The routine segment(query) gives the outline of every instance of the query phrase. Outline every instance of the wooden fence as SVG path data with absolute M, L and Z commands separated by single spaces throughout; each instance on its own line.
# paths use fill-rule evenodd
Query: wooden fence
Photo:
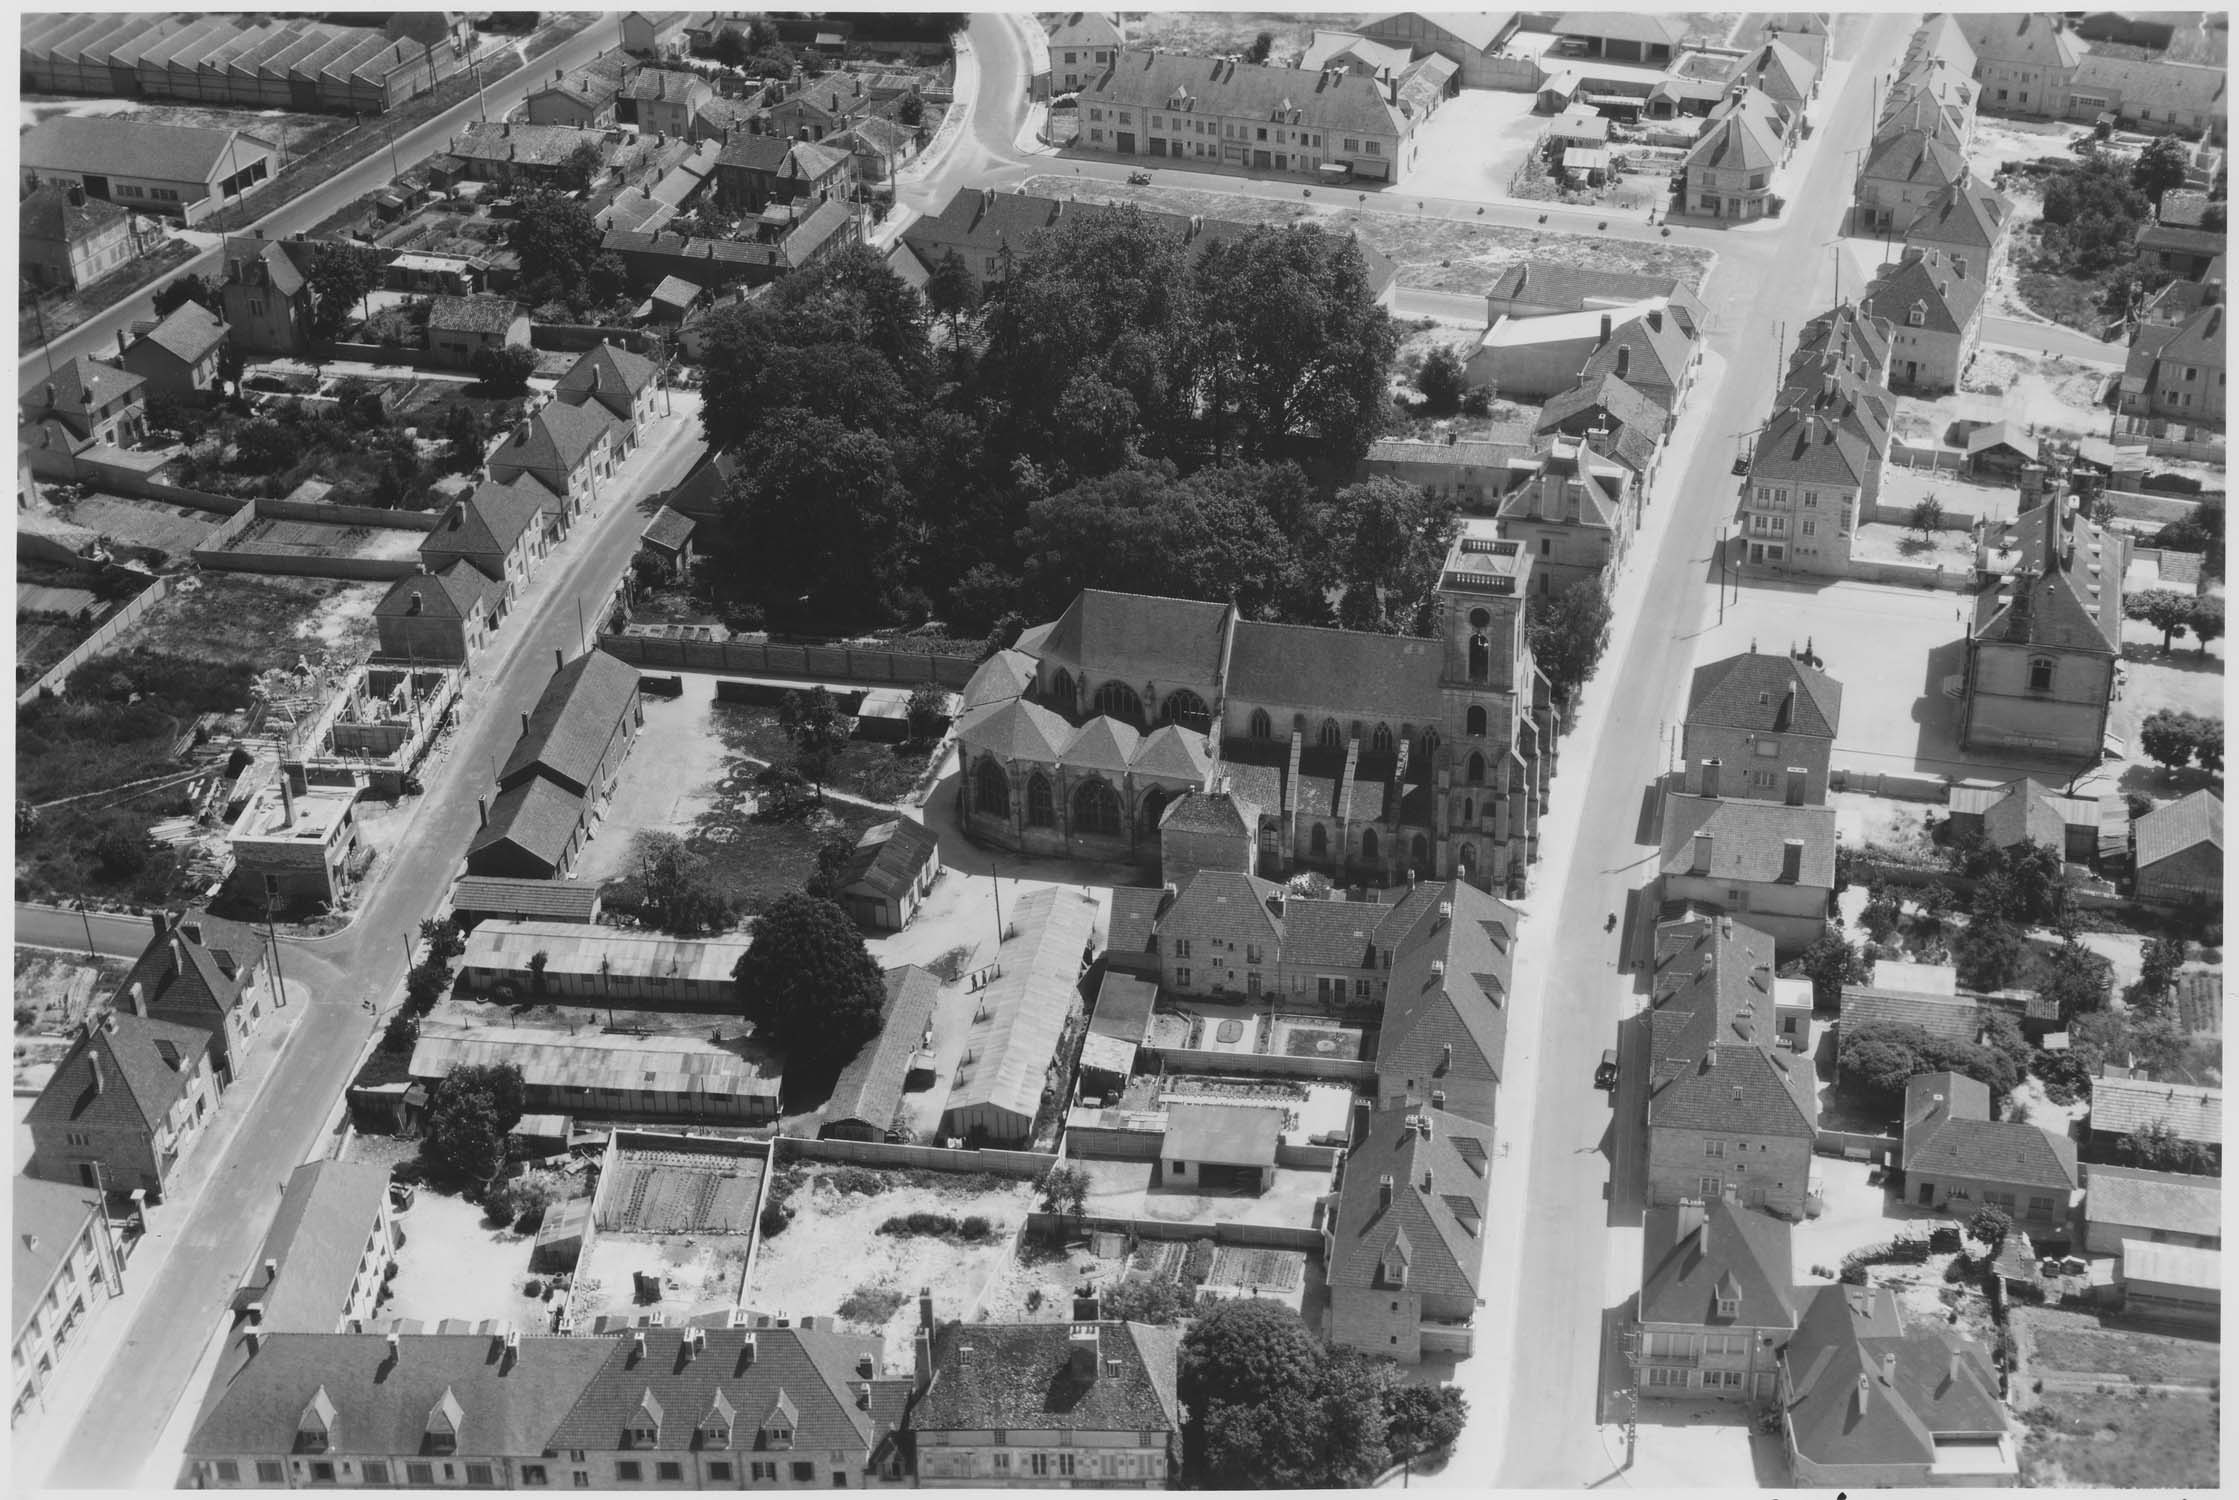
M 1180 1073 L 1247 1074 L 1357 1083 L 1375 1081 L 1375 1064 L 1367 1060 L 1293 1056 L 1269 1053 L 1241 1053 L 1181 1048 L 1142 1047 L 1139 1055 L 1144 1065 L 1151 1070 Z
M 1025 1232 L 1030 1236 L 1075 1235 L 1113 1233 L 1154 1240 L 1213 1240 L 1215 1244 L 1319 1252 L 1323 1238 L 1318 1230 L 1285 1226 L 1228 1222 L 1196 1223 L 1097 1216 L 1062 1216 L 1037 1210 L 1027 1214 Z
M 840 1161 L 875 1167 L 987 1173 L 1037 1180 L 1058 1161 L 1056 1154 L 988 1148 L 978 1150 L 837 1139 L 814 1139 L 788 1136 L 779 1138 L 776 1144 L 780 1160 L 789 1157 L 812 1161 Z
M 1973 570 L 1891 560 L 1853 558 L 1844 569 L 1845 576 L 1857 580 L 1901 586 L 1966 592 L 1973 584 Z
M 172 592 L 178 582 L 178 574 L 157 576 L 151 584 L 100 625 L 93 633 L 35 681 L 19 691 L 17 701 L 20 710 L 44 696 L 61 692 L 74 672 L 111 649 L 119 637 Z
M 840 644 L 808 645 L 729 641 L 692 641 L 605 633 L 600 636 L 600 647 L 639 668 L 794 678 L 816 681 L 852 681 L 901 684 L 931 682 L 954 690 L 966 686 L 978 664 L 977 657 L 915 654 Z

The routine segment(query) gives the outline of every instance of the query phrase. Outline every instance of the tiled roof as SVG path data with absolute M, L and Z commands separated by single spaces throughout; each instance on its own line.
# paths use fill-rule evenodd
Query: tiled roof
M 1802 406 L 1791 406 L 1775 415 L 1761 433 L 1752 451 L 1749 473 L 1751 482 L 1796 485 L 1818 484 L 1858 488 L 1868 484 L 1882 458 L 1855 428 L 1829 419 Z
M 151 1018 L 216 1030 L 239 1007 L 246 978 L 263 964 L 264 946 L 255 931 L 227 922 L 220 928 L 204 915 L 193 920 L 205 939 L 197 942 L 175 924 L 169 933 L 155 938 L 112 993 L 111 1002 L 118 1010 L 134 1010 L 131 993 L 137 984 Z
M 280 295 L 292 297 L 307 285 L 312 249 L 310 242 L 298 241 L 293 242 L 247 237 L 229 237 L 224 242 L 223 257 L 229 269 L 238 262 L 256 262 L 265 267 L 272 286 Z
M 1979 1036 L 1985 1017 L 1982 1005 L 1974 997 L 1951 994 L 1928 994 L 1850 984 L 1844 988 L 1841 1009 L 1841 1035 L 1845 1045 L 1862 1030 L 1872 1027 L 1893 1026 L 1915 1027 L 1930 1034 L 1955 1041 L 1972 1042 Z
M 517 429 L 491 457 L 492 465 L 509 464 L 533 471 L 555 471 L 564 475 L 576 471 L 618 420 L 603 408 L 594 404 L 574 405 L 559 401 L 548 402 L 527 419 L 526 443 Z
M 1937 196 L 1908 232 L 1908 242 L 1923 241 L 1942 246 L 1958 246 L 1986 256 L 1997 243 L 2013 210 L 2011 200 L 1970 173 Z
M 246 132 L 145 121 L 129 116 L 59 116 L 47 119 L 22 134 L 18 156 L 24 169 L 207 184 L 231 171 L 228 160 L 253 159 L 260 151 L 271 152 L 270 144 Z
M 2174 1004 L 2180 1023 L 2187 1032 L 2198 1038 L 2212 1037 L 2220 1039 L 2223 1033 L 2223 977 L 2219 969 L 2181 973 L 2175 983 Z
M 557 669 L 540 697 L 499 776 L 500 785 L 511 785 L 534 770 L 581 788 L 590 787 L 617 725 L 633 710 L 638 690 L 637 669 L 606 652 L 595 650 L 573 659 Z
M 23 397 L 23 409 L 30 414 L 56 413 L 83 416 L 147 384 L 141 376 L 81 355 L 62 365 L 47 382 L 32 387 Z
M 382 1211 L 388 1192 L 390 1169 L 374 1163 L 325 1160 L 300 1166 L 285 1185 L 279 1207 L 248 1276 L 233 1299 L 236 1314 L 254 1305 L 262 1309 L 259 1328 L 273 1332 L 334 1332 L 350 1296 L 370 1234 Z M 270 1263 L 276 1268 L 269 1278 L 265 1268 Z
M 1978 641 L 2006 641 L 2106 656 L 2120 652 L 2124 567 L 2129 548 L 2123 538 L 2074 514 L 2071 501 L 2055 497 L 1978 542 L 1978 570 L 2003 573 L 2002 580 L 1976 595 L 1974 637 Z M 2017 613 L 2014 602 L 2017 588 L 2026 588 L 2027 609 Z M 2072 540 L 2074 557 L 2065 561 L 2067 544 Z
M 457 559 L 476 560 L 493 580 L 503 577 L 503 562 L 526 533 L 542 524 L 542 517 L 554 507 L 552 497 L 536 482 L 524 476 L 509 482 L 486 481 L 452 504 L 422 541 L 420 551 L 426 565 L 441 563 L 446 576 Z M 465 599 L 453 600 L 463 616 L 472 607 Z
M 510 843 L 555 868 L 584 815 L 582 797 L 541 776 L 533 776 L 492 798 L 488 824 L 478 828 L 469 848 L 470 857 L 500 843 Z
M 821 1116 L 824 1125 L 854 1120 L 882 1132 L 894 1124 L 910 1063 L 919 1049 L 940 995 L 940 980 L 924 968 L 911 964 L 884 971 L 886 997 L 879 1033 L 861 1047 L 836 1078 Z
M 505 1354 L 502 1338 L 489 1334 L 401 1334 L 394 1358 L 385 1335 L 276 1333 L 266 1337 L 211 1397 L 185 1448 L 190 1459 L 293 1453 L 302 1416 L 322 1390 L 334 1411 L 327 1453 L 382 1458 L 435 1453 L 429 1434 L 431 1413 L 448 1400 L 458 1410 L 454 1447 L 442 1452 L 444 1458 L 510 1457 L 544 1452 L 560 1422 L 626 1340 L 524 1335 L 514 1356 Z
M 1932 333 L 1959 334 L 1971 324 L 1985 294 L 1987 266 L 1971 259 L 1963 276 L 1951 256 L 1939 249 L 1910 246 L 1897 264 L 1884 268 L 1868 288 L 1861 305 L 1867 313 L 1910 327 L 1910 314 L 1917 307 L 1925 319 L 1918 327 Z
M 374 610 L 377 617 L 408 617 L 416 614 L 434 618 L 469 618 L 476 606 L 485 603 L 499 585 L 466 561 L 453 561 L 438 572 L 421 571 L 395 581 Z
M 1009 760 L 1043 764 L 1054 762 L 1075 735 L 1071 725 L 1057 713 L 1021 697 L 993 702 L 968 711 L 955 726 L 960 743 L 969 749 Z
M 1162 888 L 1116 887 L 1111 890 L 1106 949 L 1112 955 L 1144 955 L 1150 953 L 1166 894 Z
M 882 1352 L 877 1336 L 819 1329 L 706 1327 L 643 1329 L 643 1353 L 637 1352 L 637 1334 L 598 1341 L 609 1357 L 545 1441 L 547 1450 L 640 1448 L 646 1446 L 626 1436 L 641 1408 L 656 1413 L 657 1434 L 651 1452 L 688 1452 L 701 1447 L 700 1434 L 712 1417 L 732 1428 L 730 1450 L 744 1454 L 762 1449 L 760 1430 L 781 1404 L 790 1410 L 794 1450 L 849 1454 L 851 1467 L 878 1442 L 882 1432 L 857 1397 L 869 1393 Z M 695 1332 L 704 1343 L 695 1351 L 690 1341 Z
M 1951 1176 L 2064 1192 L 2078 1183 L 2074 1141 L 2027 1123 L 1989 1119 L 1988 1092 L 1976 1081 L 1947 1071 L 1917 1076 L 1907 1081 L 1902 1156 L 1903 1171 L 1938 1177 Z
M 1702 874 L 1712 878 L 1774 884 L 1781 879 L 1784 843 L 1791 838 L 1803 842 L 1801 864 L 1796 883 L 1807 888 L 1832 888 L 1837 840 L 1835 809 L 1828 807 L 1797 806 L 1759 801 L 1675 795 L 1667 800 L 1660 866 L 1665 875 Z M 1695 835 L 1700 832 L 1713 836 L 1709 871 L 1694 870 Z
M 67 188 L 48 183 L 19 202 L 19 237 L 77 243 L 128 220 L 127 211 L 105 200 L 86 196 L 82 202 L 72 203 Z
M 626 393 L 633 396 L 652 386 L 658 377 L 659 368 L 651 359 L 625 348 L 604 341 L 581 354 L 555 385 L 563 393 Z
M 706 80 L 689 71 L 648 66 L 637 66 L 630 69 L 620 85 L 620 93 L 635 100 L 686 103 L 714 94 L 714 89 Z
M 1409 126 L 1377 80 L 1340 73 L 1307 73 L 1297 69 L 1164 53 L 1123 50 L 1106 76 L 1080 90 L 1081 108 L 1118 106 L 1253 118 L 1286 125 L 1387 136 L 1404 136 Z
M 932 1379 L 907 1417 L 911 1431 L 1106 1432 L 1177 1432 L 1181 1421 L 1175 1391 L 1179 1344 L 1177 1330 L 1109 1320 L 1094 1323 L 944 1323 L 933 1336 Z M 1070 1373 L 1072 1332 L 1092 1325 L 1097 1333 L 1099 1370 L 1091 1381 Z
M 1161 831 L 1168 831 L 1249 837 L 1256 831 L 1247 822 L 1233 794 L 1225 792 L 1193 792 L 1185 794 L 1170 804 L 1161 820 Z
M 688 306 L 697 301 L 703 294 L 703 288 L 679 276 L 670 275 L 664 277 L 655 287 L 650 295 L 652 300 L 679 307 Z
M 1795 1335 L 1780 1354 L 1792 1396 L 1784 1417 L 1797 1454 L 1817 1466 L 1839 1468 L 1914 1465 L 1924 1468 L 1935 1461 L 1937 1438 L 1995 1438 L 2010 1433 L 2010 1422 L 1998 1398 L 1996 1378 L 1981 1347 L 1940 1327 L 1905 1331 L 1891 1289 L 1834 1285 L 1820 1287 L 1808 1297 Z
M 2095 1225 L 2112 1225 L 2222 1239 L 2220 1179 L 2094 1164 L 2087 1169 L 2086 1221 Z
M 522 122 L 476 122 L 469 123 L 450 148 L 451 153 L 465 160 L 503 162 L 556 167 L 564 164 L 579 148 L 588 143 L 599 150 L 603 159 L 611 155 L 604 130 Z
M 1332 1289 L 1386 1289 L 1436 1297 L 1475 1297 L 1482 1269 L 1490 1152 L 1487 1128 L 1430 1106 L 1399 1104 L 1376 1110 L 1342 1166 L 1343 1178 L 1329 1231 L 1333 1242 L 1326 1277 Z M 1393 1188 L 1389 1206 L 1381 1200 L 1386 1178 Z M 1457 1211 L 1471 1205 L 1474 1215 Z
M 1689 151 L 1684 163 L 1684 170 L 1711 169 L 1728 172 L 1769 171 L 1778 166 L 1783 150 L 1776 106 L 1765 94 L 1751 88 L 1746 94 L 1721 106 Z
M 107 1128 L 141 1133 L 153 1132 L 174 1104 L 185 1096 L 195 1067 L 208 1053 L 211 1035 L 205 1028 L 146 1018 L 128 1012 L 112 1014 L 107 1025 L 96 1025 L 69 1048 L 25 1116 L 25 1123 Z
M 1466 882 L 1420 885 L 1379 929 L 1380 945 L 1394 948 L 1382 1013 L 1377 1062 L 1379 1074 L 1423 1079 L 1423 1092 L 1437 1089 L 1441 1075 L 1480 1081 L 1504 1076 L 1507 1010 L 1519 913 L 1513 908 Z
M 2214 792 L 2203 787 L 2175 801 L 2155 807 L 2134 823 L 2135 858 L 2142 869 L 2206 843 L 2220 852 L 2222 847 L 2221 802 Z
M 1865 180 L 1899 183 L 1907 187 L 1927 187 L 1947 191 L 1970 180 L 1969 168 L 1963 152 L 1928 130 L 1909 128 L 1887 135 L 1875 143 L 1862 175 Z
M 2224 68 L 2153 60 L 2122 58 L 2094 52 L 2086 55 L 2077 62 L 2071 88 L 2089 90 L 2109 90 L 2118 95 L 2126 115 L 2143 109 L 2224 114 L 2229 108 L 2228 76 Z
M 1170 952 L 1173 941 L 1265 942 L 1270 962 L 1286 934 L 1285 922 L 1271 911 L 1268 903 L 1283 894 L 1281 885 L 1241 871 L 1203 869 L 1194 874 L 1159 920 L 1157 931 L 1162 947 Z
M 70 1256 L 81 1233 L 101 1208 L 98 1194 L 91 1189 L 19 1175 L 14 1178 L 10 1230 L 12 1242 L 11 1266 L 13 1327 L 19 1335 L 40 1306 L 57 1270 Z
M 670 552 L 680 551 L 690 540 L 698 525 L 696 519 L 663 504 L 641 534 L 641 541 Z
M 1564 13 L 1555 20 L 1551 29 L 1557 37 L 1572 36 L 1637 43 L 1646 46 L 1664 46 L 1676 49 L 1687 37 L 1686 27 L 1679 18 L 1665 15 L 1588 11 Z
M 1787 655 L 1748 651 L 1698 668 L 1693 676 L 1685 720 L 1686 724 L 1831 739 L 1839 732 L 1843 686 L 1822 670 Z
M 1756 928 L 1724 919 L 1694 918 L 1659 928 L 1655 1004 L 1651 1022 L 1650 1128 L 1698 1129 L 1760 1136 L 1813 1137 L 1816 1110 L 1810 1062 L 1778 1048 L 1774 1029 L 1773 938 Z
M 598 887 L 580 882 L 462 875 L 453 886 L 451 904 L 453 911 L 518 920 L 545 920 L 593 925 L 601 899 Z
M 221 319 L 197 302 L 188 300 L 143 334 L 140 340 L 163 349 L 181 362 L 190 366 L 202 360 L 225 339 L 229 328 Z
M 2000 14 L 1965 12 L 1957 13 L 1958 26 L 1974 53 L 1977 64 L 2001 64 L 2051 68 L 2064 71 L 2076 68 L 2089 50 L 2064 19 L 2042 14 Z
M 1223 604 L 1088 589 L 1082 591 L 1052 626 L 1034 655 L 1130 682 L 1148 680 L 1168 684 L 1209 684 L 1218 679 L 1229 609 Z
M 1785 40 L 1775 37 L 1764 44 L 1754 56 L 1744 62 L 1742 72 L 1748 75 L 1753 85 L 1779 102 L 1799 104 L 1807 98 L 1819 71 L 1817 65 Z
M 1760 1210 L 1744 1208 L 1722 1197 L 1703 1203 L 1648 1208 L 1644 1220 L 1639 1322 L 1709 1328 L 1793 1328 L 1796 1320 L 1789 1223 Z M 1736 1312 L 1720 1314 L 1720 1301 L 1736 1302 Z M 1682 1228 L 1690 1216 L 1698 1227 Z
M 837 883 L 843 891 L 865 886 L 877 896 L 893 897 L 909 889 L 929 861 L 938 857 L 937 839 L 924 824 L 904 817 L 872 827 L 860 838 Z
M 1535 430 L 1543 435 L 1563 428 L 1574 416 L 1600 409 L 1624 426 L 1652 435 L 1661 434 L 1667 415 L 1658 403 L 1612 371 L 1582 382 L 1549 401 L 1541 411 Z
M 2159 1122 L 2179 1139 L 2221 1147 L 2221 1089 L 2192 1085 L 2103 1077 L 2092 1080 L 2089 1128 L 2096 1133 L 2124 1135 Z
M 428 326 L 431 332 L 458 332 L 500 334 L 506 333 L 520 313 L 519 305 L 510 298 L 485 295 L 461 296 L 445 294 L 435 296 L 431 302 Z
M 1444 666 L 1443 643 L 1415 637 L 1238 619 L 1236 623 L 1227 690 L 1237 698 L 1274 703 L 1342 705 L 1348 717 L 1389 719 L 1396 738 L 1402 720 L 1427 716 L 1437 702 Z M 1364 723 L 1364 745 L 1373 729 Z
M 2096 830 L 2098 822 L 2095 804 L 2061 796 L 2031 778 L 2022 778 L 1994 790 L 1979 808 L 1970 809 L 1955 787 L 1950 801 L 1954 815 L 1972 809 L 1980 814 L 1984 839 L 2000 848 L 2027 841 L 2043 844 L 2056 850 L 2064 850 L 2071 807 L 2089 814 L 2081 820 Z
M 1463 439 L 1451 442 L 1416 439 L 1379 438 L 1370 445 L 1365 461 L 1369 465 L 1383 464 L 1396 466 L 1417 465 L 1505 470 L 1531 456 L 1532 446 L 1527 436 L 1521 441 Z
M 1621 352 L 1627 353 L 1626 381 L 1647 395 L 1649 386 L 1679 387 L 1692 357 L 1692 342 L 1682 330 L 1678 318 L 1658 309 L 1618 322 L 1609 336 L 1598 345 L 1581 368 L 1580 384 L 1592 384 L 1605 376 L 1617 374 Z M 1660 397 L 1649 396 L 1661 409 Z

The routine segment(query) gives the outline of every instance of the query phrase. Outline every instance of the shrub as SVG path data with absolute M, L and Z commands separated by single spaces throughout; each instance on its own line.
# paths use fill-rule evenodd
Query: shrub
M 1961 1247 L 1961 1231 L 1957 1225 L 1941 1225 L 1930 1228 L 1927 1244 L 1928 1254 L 1956 1253 Z
M 1212 1239 L 1199 1239 L 1191 1243 L 1186 1256 L 1182 1272 L 1183 1279 L 1193 1285 L 1200 1285 L 1208 1279 L 1214 1262 L 1216 1247 Z
M 517 1216 L 520 1210 L 515 1185 L 511 1182 L 501 1182 L 484 1193 L 483 1204 L 490 1220 L 501 1225 L 511 1223 Z
M 540 1279 L 531 1277 L 525 1284 L 523 1293 L 526 1297 L 539 1299 L 543 1296 L 544 1284 Z
M 843 1194 L 873 1196 L 883 1193 L 892 1185 L 888 1174 L 878 1170 L 850 1165 L 839 1168 L 827 1174 L 823 1180 L 833 1191 Z
M 989 1219 L 980 1215 L 970 1215 L 963 1219 L 959 1228 L 960 1235 L 967 1240 L 981 1240 L 987 1238 L 993 1230 Z

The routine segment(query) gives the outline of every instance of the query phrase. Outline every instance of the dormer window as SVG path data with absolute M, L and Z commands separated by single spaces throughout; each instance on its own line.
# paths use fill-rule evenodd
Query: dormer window
M 663 1408 L 648 1386 L 643 1393 L 640 1404 L 632 1416 L 627 1429 L 628 1445 L 633 1448 L 650 1448 L 658 1445 L 663 1417 Z
M 1738 1316 L 1738 1297 L 1733 1297 L 1721 1294 L 1716 1301 L 1717 1316 L 1721 1318 L 1730 1319 Z
M 1919 327 L 1924 326 L 1925 318 L 1924 306 L 1916 303 L 1909 311 L 1907 317 L 1908 326 Z
M 714 1397 L 709 1410 L 701 1420 L 699 1434 L 701 1447 L 726 1450 L 730 1447 L 735 1410 L 719 1390 Z
M 335 1408 L 322 1385 L 300 1415 L 297 1430 L 296 1451 L 306 1453 L 323 1453 L 331 1450 Z
M 461 1426 L 463 1422 L 463 1410 L 451 1388 L 447 1387 L 438 1401 L 431 1407 L 426 1421 L 424 1435 L 427 1451 L 435 1453 L 449 1453 L 456 1450 Z
M 780 1387 L 770 1408 L 759 1425 L 760 1446 L 766 1449 L 792 1449 L 798 1418 L 797 1410 L 784 1390 Z

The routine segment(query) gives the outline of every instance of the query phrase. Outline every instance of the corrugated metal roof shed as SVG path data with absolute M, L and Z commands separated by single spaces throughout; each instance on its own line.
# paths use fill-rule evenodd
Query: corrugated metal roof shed
M 519 1068 L 528 1088 L 718 1095 L 777 1100 L 783 1078 L 774 1062 L 754 1054 L 747 1042 L 712 1043 L 675 1037 L 564 1033 L 526 1028 L 485 1028 L 469 1032 L 424 1029 L 412 1055 L 411 1072 L 415 1078 L 438 1080 L 458 1066 L 488 1066 L 509 1063 Z
M 1016 903 L 1011 927 L 1019 935 L 1002 945 L 998 957 L 1003 972 L 981 994 L 943 1117 L 943 1133 L 961 1133 L 975 1124 L 1014 1136 L 1027 1131 L 1039 1109 L 1044 1080 L 1076 1001 L 1083 956 L 1090 943 L 1097 918 L 1094 900 L 1076 889 L 1046 888 L 1027 894 Z
M 728 982 L 752 939 L 747 935 L 685 940 L 660 934 L 562 922 L 492 919 L 481 924 L 469 938 L 461 966 L 500 974 L 527 973 L 531 956 L 543 952 L 547 977 L 567 975 L 655 977 L 701 983 Z

